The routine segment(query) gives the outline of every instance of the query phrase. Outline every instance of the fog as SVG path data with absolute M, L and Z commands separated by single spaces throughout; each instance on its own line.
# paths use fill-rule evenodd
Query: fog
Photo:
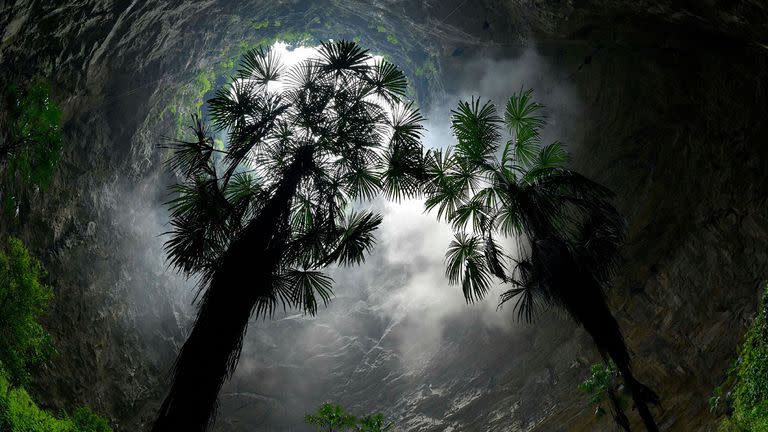
M 444 274 L 444 253 L 454 235 L 449 226 L 424 211 L 423 199 L 394 202 L 378 199 L 371 203 L 355 203 L 358 207 L 369 208 L 383 215 L 375 249 L 364 264 L 355 267 L 327 269 L 334 281 L 334 299 L 313 318 L 294 310 L 278 311 L 273 318 L 252 319 L 237 370 L 221 392 L 218 430 L 303 430 L 302 417 L 325 401 L 340 403 L 358 415 L 380 410 L 395 420 L 409 415 L 409 425 L 440 425 L 445 411 L 458 412 L 483 394 L 476 382 L 463 393 L 452 391 L 463 370 L 473 367 L 495 368 L 500 355 L 491 342 L 494 338 L 511 341 L 522 325 L 515 322 L 510 309 L 496 309 L 502 287 L 495 287 L 484 300 L 467 306 L 459 286 L 450 286 Z M 110 206 L 118 209 L 109 219 L 124 235 L 122 250 L 133 252 L 131 269 L 139 278 L 126 273 L 127 290 L 138 310 L 125 325 L 152 339 L 164 333 L 163 347 L 153 356 L 157 366 L 170 368 L 173 344 L 181 344 L 192 323 L 194 308 L 192 301 L 198 285 L 170 268 L 162 247 L 168 227 L 167 189 L 157 187 L 165 183 L 162 170 L 138 184 L 126 182 L 113 194 L 104 194 L 98 199 L 121 198 Z M 549 124 L 543 134 L 545 141 L 560 139 L 573 150 L 580 139 L 580 100 L 561 75 L 532 48 L 509 58 L 466 60 L 461 66 L 461 73 L 450 76 L 452 92 L 436 96 L 425 116 L 424 148 L 444 148 L 454 144 L 450 129 L 450 112 L 460 100 L 468 100 L 474 96 L 495 101 L 502 115 L 505 101 L 514 92 L 534 87 L 536 100 L 546 105 Z M 312 52 L 307 49 L 290 50 L 284 44 L 275 47 L 289 66 Z M 486 370 L 486 391 L 494 390 L 497 377 Z M 451 398 L 450 406 L 432 406 L 431 397 Z M 471 339 L 476 353 L 459 345 Z
M 472 336 L 489 331 L 512 336 L 519 325 L 512 320 L 511 308 L 497 310 L 499 286 L 483 301 L 467 306 L 459 286 L 450 286 L 444 274 L 444 253 L 453 236 L 450 227 L 424 211 L 423 200 L 417 199 L 396 203 L 378 199 L 372 203 L 357 203 L 381 213 L 384 218 L 377 235 L 377 245 L 364 264 L 356 267 L 329 269 L 333 279 L 335 296 L 327 308 L 321 308 L 316 318 L 293 311 L 280 312 L 272 319 L 254 320 L 250 326 L 238 369 L 221 394 L 222 410 L 218 427 L 222 430 L 265 430 L 299 427 L 304 414 L 313 411 L 323 401 L 341 402 L 359 415 L 377 409 L 395 418 L 418 402 L 425 383 L 419 383 L 419 376 L 448 362 L 456 366 L 458 360 L 446 358 L 446 338 L 458 328 Z M 423 143 L 426 148 L 444 148 L 454 144 L 450 129 L 450 111 L 460 99 L 469 100 L 472 96 L 495 100 L 501 115 L 506 98 L 520 89 L 536 88 L 535 98 L 546 105 L 550 124 L 543 134 L 545 141 L 557 139 L 570 144 L 578 141 L 580 108 L 577 95 L 532 47 L 515 58 L 471 60 L 464 65 L 461 74 L 452 78 L 458 90 L 439 96 L 428 112 Z M 443 382 L 426 383 L 427 391 L 438 392 Z M 288 51 L 282 51 L 283 57 L 292 57 Z

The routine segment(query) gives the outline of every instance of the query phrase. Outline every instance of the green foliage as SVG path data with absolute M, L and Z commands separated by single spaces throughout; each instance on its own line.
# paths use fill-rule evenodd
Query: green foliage
M 0 145 L 0 179 L 3 189 L 4 213 L 14 216 L 30 187 L 35 187 L 45 190 L 49 184 L 56 166 L 60 158 L 63 140 L 60 127 L 61 109 L 50 99 L 50 87 L 46 82 L 38 81 L 25 90 L 14 84 L 7 87 L 5 97 L 8 106 L 7 129 L 2 131 L 6 141 Z
M 595 407 L 595 416 L 599 418 L 603 417 L 607 411 L 605 405 L 608 401 L 610 391 L 617 393 L 619 374 L 614 363 L 609 361 L 609 364 L 599 363 L 591 365 L 591 375 L 583 382 L 579 385 L 579 389 L 588 395 L 589 399 L 589 404 Z M 619 400 L 622 404 L 622 409 L 626 402 L 622 394 Z
M 259 21 L 254 21 L 252 25 L 253 29 L 255 30 L 259 30 L 270 27 L 269 26 L 270 22 L 268 19 L 266 19 Z
M 52 289 L 41 282 L 44 272 L 39 262 L 30 255 L 20 240 L 10 237 L 6 249 L 0 252 L 0 429 L 4 432 L 112 432 L 108 422 L 87 407 L 78 407 L 71 416 L 65 415 L 57 417 L 39 408 L 22 386 L 29 380 L 29 367 L 44 361 L 52 354 L 53 350 L 49 335 L 37 321 L 45 311 L 52 297 Z
M 166 243 L 172 264 L 184 271 L 210 274 L 218 264 L 218 257 L 240 230 L 258 215 L 265 200 L 274 195 L 284 181 L 284 169 L 294 161 L 311 156 L 312 170 L 299 171 L 302 181 L 291 189 L 290 226 L 285 238 L 289 248 L 276 287 L 276 295 L 266 301 L 265 309 L 256 308 L 256 314 L 271 312 L 277 303 L 296 305 L 313 314 L 316 310 L 315 293 L 325 303 L 330 295 L 330 282 L 313 271 L 334 262 L 344 265 L 359 264 L 375 242 L 373 233 L 382 220 L 378 215 L 348 211 L 351 200 L 370 200 L 380 193 L 390 198 L 399 199 L 418 193 L 419 176 L 423 174 L 422 151 L 419 141 L 423 130 L 421 114 L 402 99 L 407 85 L 405 74 L 394 65 L 385 61 L 372 62 L 368 52 L 350 41 L 323 43 L 318 50 L 319 61 L 305 61 L 286 69 L 279 57 L 260 47 L 245 53 L 233 80 L 208 100 L 208 112 L 213 123 L 210 127 L 199 118 L 192 127 L 196 135 L 191 141 L 179 140 L 170 146 L 175 150 L 170 167 L 183 173 L 186 181 L 175 188 L 179 195 L 171 201 L 172 221 L 171 239 Z M 283 80 L 286 87 L 280 94 L 268 91 L 268 83 Z M 226 147 L 222 150 L 211 132 L 227 134 Z M 259 177 L 244 174 L 259 166 Z M 378 103 L 367 103 L 368 97 L 380 99 Z M 312 145 L 307 144 L 306 135 L 312 134 Z
M 305 416 L 305 423 L 316 426 L 318 431 L 323 432 L 342 432 L 346 431 L 363 432 L 384 432 L 392 430 L 393 426 L 392 422 L 387 422 L 381 413 L 372 414 L 359 418 L 345 412 L 341 406 L 328 403 L 323 403 L 314 414 L 309 414 Z
M 512 260 L 498 245 L 493 236 L 540 236 L 544 233 L 553 233 L 564 240 L 576 242 L 572 226 L 579 226 L 595 206 L 611 207 L 600 197 L 599 187 L 564 169 L 568 154 L 559 142 L 543 145 L 539 131 L 544 125 L 541 105 L 533 102 L 529 90 L 513 94 L 507 102 L 504 119 L 500 117 L 494 104 L 476 99 L 461 101 L 452 113 L 451 128 L 457 142 L 455 147 L 431 152 L 427 161 L 428 176 L 426 210 L 436 209 L 438 219 L 444 218 L 453 225 L 456 235 L 446 254 L 447 274 L 451 284 L 460 284 L 467 302 L 479 301 L 487 294 L 495 277 L 504 282 L 513 282 L 518 286 L 502 295 L 501 304 L 516 298 L 515 310 L 519 318 L 530 322 L 541 307 L 553 302 L 524 262 Z M 502 140 L 504 128 L 511 134 L 511 140 Z M 577 201 L 585 203 L 580 209 L 570 204 Z M 509 270 L 518 274 L 511 278 Z M 589 195 L 591 200 L 579 201 Z M 526 204 L 538 201 L 536 206 Z
M 724 397 L 722 387 L 716 388 L 714 397 L 710 399 L 710 408 L 716 409 L 723 400 L 730 406 L 731 415 L 723 420 L 720 427 L 720 431 L 727 432 L 745 431 L 768 432 L 768 285 L 764 295 L 756 318 L 746 335 L 737 360 L 729 371 L 726 382 L 731 383 L 731 392 Z
M 30 367 L 47 359 L 53 351 L 49 335 L 37 321 L 45 311 L 52 296 L 52 289 L 40 281 L 45 276 L 40 263 L 30 255 L 20 240 L 11 238 L 8 242 L 6 251 L 0 251 L 0 363 L 14 384 L 23 384 L 28 380 Z
M 111 432 L 112 430 L 107 420 L 91 410 L 88 406 L 83 406 L 76 409 L 71 416 L 71 419 L 75 425 L 75 431 L 80 432 Z
M 417 77 L 436 78 L 439 74 L 435 60 L 431 59 L 428 59 L 422 64 L 416 67 L 414 72 Z
M 13 387 L 4 372 L 0 370 L 0 430 L 7 432 L 108 432 L 112 431 L 107 421 L 86 407 L 77 408 L 71 416 L 64 415 L 57 417 L 39 408 L 26 391 L 21 387 Z

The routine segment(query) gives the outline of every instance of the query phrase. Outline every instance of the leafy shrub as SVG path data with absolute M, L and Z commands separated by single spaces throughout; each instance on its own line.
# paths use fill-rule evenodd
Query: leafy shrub
M 386 432 L 392 429 L 392 423 L 387 422 L 381 413 L 372 414 L 359 418 L 345 412 L 341 406 L 328 403 L 324 403 L 314 414 L 309 414 L 305 416 L 305 423 L 316 426 L 318 431 L 331 432 Z
M 730 392 L 726 394 L 725 399 L 730 415 L 723 420 L 720 426 L 720 432 L 768 432 L 768 285 L 764 295 L 755 321 L 745 335 L 745 340 L 740 350 L 738 358 L 729 371 L 726 383 L 731 383 Z M 715 390 L 715 395 L 710 401 L 711 406 L 716 409 L 723 398 L 723 389 L 719 387 Z
M 52 296 L 52 289 L 40 281 L 44 274 L 39 262 L 30 255 L 20 240 L 10 237 L 5 251 L 0 250 L 0 363 L 14 385 L 25 384 L 29 377 L 29 368 L 46 360 L 54 350 L 49 335 L 37 321 L 45 311 Z
M 71 416 L 64 415 L 59 418 L 38 407 L 23 387 L 13 387 L 4 372 L 0 371 L 0 430 L 4 432 L 112 432 L 108 422 L 86 407 L 77 408 Z
M 10 237 L 5 249 L 0 251 L 0 432 L 111 432 L 108 422 L 86 407 L 77 408 L 71 416 L 63 415 L 59 418 L 39 408 L 23 387 L 28 380 L 30 367 L 46 360 L 54 350 L 49 335 L 38 322 L 52 298 L 52 289 L 41 282 L 44 272 L 39 262 L 31 256 L 21 241 Z
M 72 414 L 71 418 L 74 423 L 76 432 L 110 432 L 112 431 L 106 419 L 93 412 L 89 407 L 84 406 L 76 409 Z
M 595 416 L 600 419 L 609 411 L 617 425 L 628 430 L 626 423 L 626 418 L 623 411 L 629 404 L 629 396 L 626 392 L 621 382 L 621 375 L 614 364 L 611 360 L 608 364 L 602 363 L 593 364 L 591 367 L 591 375 L 583 382 L 579 385 L 579 389 L 588 395 L 589 399 L 589 404 L 595 407 Z
M 60 157 L 63 140 L 60 127 L 61 109 L 50 99 L 50 86 L 44 82 L 36 82 L 24 91 L 16 85 L 9 85 L 6 90 L 6 101 L 8 106 L 7 127 L 2 131 L 5 138 L 0 146 L 0 164 L 4 165 L 2 169 L 2 178 L 4 209 L 5 213 L 15 216 L 30 186 L 45 190 L 50 182 L 56 165 Z

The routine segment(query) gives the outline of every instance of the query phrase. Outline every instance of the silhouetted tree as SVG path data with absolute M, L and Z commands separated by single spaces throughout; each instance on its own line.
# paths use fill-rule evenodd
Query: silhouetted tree
M 531 91 L 521 92 L 509 98 L 503 121 L 492 102 L 462 101 L 452 113 L 452 130 L 457 140 L 456 147 L 429 153 L 426 209 L 436 209 L 438 217 L 451 222 L 456 234 L 446 253 L 446 274 L 451 283 L 461 284 L 467 303 L 482 299 L 487 293 L 494 279 L 514 287 L 501 295 L 501 304 L 516 298 L 515 311 L 519 319 L 531 322 L 537 313 L 549 307 L 562 308 L 589 333 L 606 361 L 612 359 L 621 373 L 648 431 L 656 431 L 657 427 L 647 404 L 659 402 L 654 392 L 634 379 L 630 365 L 630 357 L 618 325 L 607 305 L 604 293 L 616 268 L 618 251 L 625 235 L 624 221 L 609 201 L 611 194 L 607 189 L 565 168 L 569 156 L 559 141 L 543 146 L 539 131 L 545 124 L 541 105 L 531 101 Z M 514 256 L 507 254 L 499 244 L 499 239 L 514 238 Z M 504 142 L 502 128 L 505 124 L 512 139 Z
M 228 142 L 224 150 L 216 148 L 209 126 L 195 117 L 193 140 L 174 142 L 170 167 L 184 178 L 175 188 L 177 195 L 170 203 L 172 214 L 170 237 L 166 246 L 172 265 L 188 274 L 200 276 L 199 308 L 195 324 L 180 352 L 173 370 L 173 383 L 154 425 L 154 431 L 203 431 L 213 421 L 218 391 L 236 367 L 249 318 L 270 316 L 277 307 L 297 307 L 315 315 L 319 299 L 325 304 L 331 296 L 332 280 L 319 270 L 331 264 L 351 265 L 360 263 L 375 243 L 374 232 L 382 220 L 378 214 L 348 210 L 350 201 L 370 199 L 380 193 L 395 200 L 416 193 L 424 166 L 421 146 L 422 118 L 418 111 L 403 101 L 407 79 L 397 67 L 387 61 L 376 61 L 353 42 L 324 42 L 314 57 L 286 70 L 277 54 L 259 48 L 244 55 L 236 78 L 207 102 L 215 131 L 224 131 Z

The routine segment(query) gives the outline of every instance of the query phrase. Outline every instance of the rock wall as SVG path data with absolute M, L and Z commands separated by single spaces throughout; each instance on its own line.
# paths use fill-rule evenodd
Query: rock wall
M 45 262 L 57 297 L 47 323 L 61 353 L 40 373 L 34 390 L 40 400 L 57 409 L 85 402 L 110 415 L 119 430 L 141 430 L 163 393 L 163 378 L 189 323 L 190 283 L 166 269 L 161 256 L 164 186 L 171 181 L 162 169 L 161 136 L 174 134 L 174 124 L 160 114 L 181 86 L 243 40 L 258 38 L 251 21 L 281 16 L 287 28 L 302 30 L 318 14 L 330 26 L 317 35 L 327 37 L 342 27 L 360 34 L 401 63 L 418 56 L 411 73 L 427 58 L 435 57 L 438 76 L 417 82 L 421 99 L 452 90 L 451 77 L 479 56 L 517 57 L 523 48 L 534 45 L 564 80 L 576 89 L 585 111 L 576 137 L 575 166 L 617 192 L 617 202 L 631 225 L 625 266 L 610 297 L 636 358 L 637 375 L 657 389 L 665 404 L 659 412 L 665 430 L 715 430 L 705 402 L 731 358 L 768 272 L 766 224 L 768 61 L 768 8 L 757 1 L 684 2 L 520 1 L 400 1 L 364 2 L 152 1 L 84 0 L 58 5 L 26 0 L 0 4 L 0 75 L 3 81 L 25 81 L 36 75 L 51 77 L 64 113 L 65 153 L 51 189 L 36 197 L 30 219 L 16 231 Z M 563 317 L 547 317 L 535 326 L 509 330 L 481 326 L 476 312 L 451 317 L 438 351 L 412 372 L 396 376 L 398 343 L 385 337 L 401 323 L 381 322 L 375 304 L 342 296 L 314 322 L 301 317 L 253 325 L 241 371 L 222 396 L 221 430 L 269 430 L 294 427 L 305 404 L 321 396 L 300 391 L 327 385 L 326 396 L 359 410 L 383 409 L 410 430 L 610 430 L 608 422 L 596 423 L 575 388 L 596 356 L 587 337 Z M 317 344 L 293 348 L 287 342 L 309 326 Z M 360 327 L 348 335 L 338 320 L 352 310 Z M 377 25 L 397 30 L 398 45 L 391 44 Z M 270 381 L 281 369 L 294 379 Z

